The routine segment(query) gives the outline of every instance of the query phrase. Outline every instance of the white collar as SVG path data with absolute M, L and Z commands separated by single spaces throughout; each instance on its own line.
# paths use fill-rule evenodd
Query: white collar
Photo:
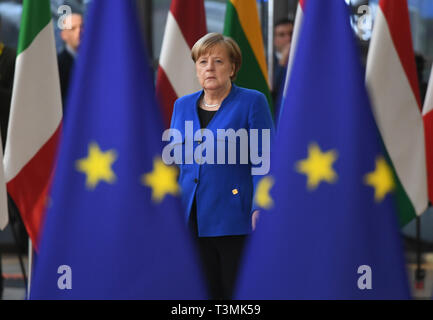
M 76 59 L 77 53 L 72 47 L 67 44 L 66 43 L 66 48 L 65 46 L 66 51 L 68 51 L 74 59 L 75 57 Z

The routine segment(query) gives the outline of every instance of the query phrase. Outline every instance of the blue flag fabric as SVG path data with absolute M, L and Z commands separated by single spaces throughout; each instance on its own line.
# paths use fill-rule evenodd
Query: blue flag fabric
M 31 299 L 206 299 L 202 275 L 191 238 L 182 220 L 182 210 L 178 199 L 177 172 L 161 163 L 162 141 L 162 122 L 154 96 L 154 90 L 136 14 L 135 0 L 95 0 L 90 4 L 85 34 L 75 69 L 57 167 L 53 183 L 50 207 L 47 214 L 39 255 L 31 287 Z
M 342 0 L 325 1 L 319 0 L 308 0 L 305 12 L 305 18 L 297 54 L 276 141 L 272 151 L 271 174 L 267 178 L 270 189 L 269 209 L 263 212 L 249 245 L 238 285 L 237 298 L 242 299 L 406 299 L 410 297 L 408 283 L 392 194 L 394 178 L 382 152 L 382 146 L 365 88 L 358 47 L 350 26 L 348 9 Z

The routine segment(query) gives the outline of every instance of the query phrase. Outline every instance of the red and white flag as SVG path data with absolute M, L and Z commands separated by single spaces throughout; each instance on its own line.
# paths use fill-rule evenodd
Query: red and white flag
M 430 77 L 429 84 L 424 104 L 423 111 L 423 116 L 425 132 L 426 147 L 427 163 L 427 170 L 429 199 L 432 204 L 433 202 L 433 68 Z
M 51 17 L 49 0 L 34 1 L 26 0 L 23 3 L 23 10 L 15 72 L 8 132 L 4 158 L 5 176 L 8 191 L 18 208 L 32 243 L 37 248 L 38 242 L 48 198 L 48 193 L 55 162 L 62 117 L 62 108 L 53 23 Z
M 196 76 L 195 67 L 191 57 L 191 50 L 196 41 L 207 33 L 204 0 L 173 0 L 168 15 L 162 46 L 157 77 L 156 90 L 157 97 L 161 105 L 164 122 L 167 128 L 169 127 L 174 103 L 177 98 L 197 91 L 201 89 Z
M 426 169 L 426 159 L 424 129 L 421 111 L 421 102 L 411 33 L 407 0 L 380 0 L 367 60 L 366 83 L 369 91 L 374 115 L 383 140 L 398 179 L 396 186 L 396 194 L 398 199 L 399 209 L 407 208 L 399 211 L 401 225 L 409 222 L 415 215 L 419 215 L 425 210 L 428 203 Z

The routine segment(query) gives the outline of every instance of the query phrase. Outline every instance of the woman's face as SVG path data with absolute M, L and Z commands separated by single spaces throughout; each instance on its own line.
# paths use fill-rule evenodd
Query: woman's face
M 234 64 L 231 62 L 226 49 L 220 45 L 216 45 L 199 57 L 196 61 L 196 71 L 199 82 L 202 87 L 207 90 L 216 90 L 224 88 L 230 84 L 231 78 L 234 72 Z

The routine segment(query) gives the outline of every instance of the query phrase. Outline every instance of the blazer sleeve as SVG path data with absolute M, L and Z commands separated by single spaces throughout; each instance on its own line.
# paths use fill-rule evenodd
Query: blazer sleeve
M 267 175 L 270 168 L 270 148 L 275 132 L 274 125 L 268 103 L 265 96 L 260 92 L 255 100 L 250 109 L 249 118 L 249 129 L 258 129 L 258 142 L 256 147 L 253 147 L 249 150 L 262 158 L 262 163 L 256 164 L 252 163 L 253 194 L 252 212 L 261 208 L 254 201 L 258 183 L 263 177 Z M 253 174 L 254 169 L 259 169 L 261 167 L 260 174 Z M 265 132 L 269 133 L 269 136 L 262 139 Z M 267 147 L 263 145 L 262 140 L 268 145 Z M 251 130 L 250 132 L 250 140 L 251 138 Z

